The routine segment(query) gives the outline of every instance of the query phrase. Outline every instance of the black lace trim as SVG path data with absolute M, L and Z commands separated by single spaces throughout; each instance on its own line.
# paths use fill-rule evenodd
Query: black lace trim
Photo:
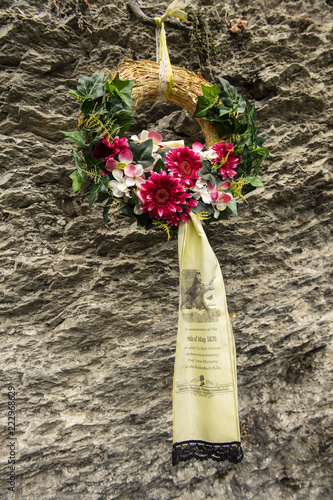
M 172 465 L 176 465 L 181 461 L 186 461 L 194 458 L 200 460 L 204 460 L 211 459 L 219 462 L 227 460 L 233 463 L 238 463 L 242 461 L 243 457 L 243 453 L 240 442 L 218 443 L 213 443 L 197 440 L 191 440 L 175 443 L 174 442 L 172 456 Z

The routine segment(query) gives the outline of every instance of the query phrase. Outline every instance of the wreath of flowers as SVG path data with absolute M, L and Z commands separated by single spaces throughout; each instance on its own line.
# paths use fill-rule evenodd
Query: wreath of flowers
M 192 212 L 206 223 L 226 219 L 231 215 L 237 216 L 237 201 L 263 183 L 258 174 L 261 163 L 270 153 L 263 145 L 264 139 L 257 136 L 256 114 L 255 107 L 226 80 L 219 78 L 221 85 L 202 86 L 202 95 L 198 96 L 195 117 L 211 121 L 221 140 L 205 151 L 201 143 L 195 142 L 190 149 L 181 141 L 165 142 L 158 132 L 144 130 L 137 136 L 126 137 L 125 133 L 131 124 L 133 117 L 132 88 L 135 80 L 121 80 L 118 73 L 113 79 L 101 72 L 91 77 L 80 75 L 76 90 L 70 90 L 70 94 L 82 103 L 77 128 L 74 132 L 64 132 L 66 139 L 75 143 L 77 147 L 72 147 L 76 169 L 71 175 L 74 193 L 83 188 L 88 197 L 90 209 L 95 202 L 104 203 L 103 218 L 106 223 L 111 207 L 118 207 L 122 214 L 137 219 L 138 224 L 148 229 L 155 227 L 166 229 L 176 229 L 180 221 L 187 222 Z

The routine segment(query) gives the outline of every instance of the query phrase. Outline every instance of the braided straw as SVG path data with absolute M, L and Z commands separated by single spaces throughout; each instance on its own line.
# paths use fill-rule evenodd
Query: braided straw
M 118 72 L 121 79 L 135 79 L 132 96 L 135 100 L 134 109 L 144 103 L 158 100 L 159 84 L 159 64 L 155 62 L 147 60 L 141 61 L 125 60 L 124 64 L 118 68 Z M 199 72 L 198 75 L 183 68 L 172 66 L 173 76 L 173 87 L 168 102 L 175 104 L 184 109 L 192 115 L 194 114 L 196 108 L 198 95 L 202 95 L 202 85 L 209 86 L 213 85 L 206 81 Z M 213 124 L 207 120 L 197 119 L 205 139 L 207 148 L 211 147 L 214 143 L 220 140 Z M 115 73 L 108 72 L 114 79 Z

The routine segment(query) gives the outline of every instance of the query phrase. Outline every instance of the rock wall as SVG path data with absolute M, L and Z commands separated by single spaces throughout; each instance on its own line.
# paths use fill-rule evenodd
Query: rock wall
M 135 224 L 116 215 L 105 226 L 98 208 L 89 211 L 83 194 L 72 194 L 69 176 L 73 169 L 71 152 L 60 131 L 74 129 L 79 107 L 69 95 L 80 73 L 90 75 L 104 68 L 115 69 L 126 58 L 155 59 L 155 33 L 129 12 L 124 1 L 92 0 L 90 9 L 83 0 L 1 0 L 1 107 L 0 111 L 1 293 L 0 415 L 1 497 L 30 500 L 193 499 L 330 499 L 332 492 L 332 291 L 332 245 L 331 232 L 332 183 L 330 147 L 332 140 L 332 82 L 328 65 L 332 62 L 332 0 L 197 1 L 195 6 L 204 10 L 218 54 L 203 65 L 189 43 L 191 27 L 166 28 L 172 63 L 203 74 L 213 82 L 222 75 L 257 105 L 259 129 L 275 156 L 264 163 L 265 189 L 249 198 L 249 205 L 241 204 L 239 218 L 210 225 L 206 232 L 222 266 L 237 349 L 240 423 L 245 457 L 241 467 L 227 463 L 191 462 L 172 467 L 172 384 L 178 301 L 177 238 L 167 242 L 164 232 L 140 230 Z M 156 128 L 167 138 L 183 138 L 190 144 L 201 136 L 195 121 L 173 105 L 156 103 L 141 107 L 133 129 Z M 163 15 L 168 2 L 140 2 L 147 16 Z M 8 394 L 15 391 L 16 427 L 14 435 L 9 434 Z M 236 36 L 228 32 L 234 16 L 248 21 L 247 30 Z M 10 457 L 15 453 L 15 492 L 10 492 Z

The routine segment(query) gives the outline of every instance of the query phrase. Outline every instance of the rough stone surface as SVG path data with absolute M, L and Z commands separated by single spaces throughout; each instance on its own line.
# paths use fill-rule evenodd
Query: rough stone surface
M 332 499 L 332 248 L 331 227 L 332 197 L 332 109 L 332 2 L 328 0 L 197 1 L 197 6 L 204 9 L 217 50 L 216 60 L 201 69 L 212 82 L 222 75 L 257 105 L 259 128 L 275 156 L 264 164 L 265 189 L 249 198 L 249 205 L 241 204 L 239 218 L 210 225 L 206 231 L 222 266 L 237 349 L 240 424 L 245 457 L 241 467 L 225 464 L 192 462 L 172 468 L 172 384 L 178 301 L 177 239 L 167 242 L 164 232 L 146 232 L 116 215 L 105 227 L 98 208 L 89 211 L 83 194 L 72 194 L 69 176 L 73 169 L 70 149 L 59 130 L 73 130 L 79 108 L 67 91 L 75 86 L 80 72 L 89 75 L 105 67 L 114 70 L 126 58 L 155 59 L 155 33 L 130 14 L 124 1 L 92 0 L 90 10 L 82 0 L 57 0 L 59 13 L 52 3 L 39 0 L 2 0 L 0 11 L 0 97 L 1 309 L 0 400 L 1 497 L 30 500 L 193 499 Z M 134 126 L 138 132 L 144 125 L 162 131 L 165 137 L 183 137 L 190 144 L 201 135 L 196 123 L 176 107 L 155 103 L 142 108 Z M 200 63 L 189 43 L 189 27 L 166 31 L 172 63 L 198 72 Z M 8 386 L 16 387 L 16 495 L 8 491 Z M 142 1 L 146 14 L 162 15 L 168 2 Z M 237 36 L 228 31 L 234 16 L 248 21 L 248 30 Z

